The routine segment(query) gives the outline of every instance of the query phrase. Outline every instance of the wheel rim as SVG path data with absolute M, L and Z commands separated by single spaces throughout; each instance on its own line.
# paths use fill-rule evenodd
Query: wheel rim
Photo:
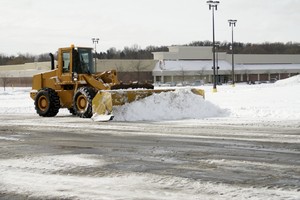
M 38 106 L 40 110 L 45 111 L 47 108 L 49 104 L 48 105 L 48 101 L 46 97 L 47 96 L 41 96 L 38 101 Z
M 77 102 L 77 107 L 79 112 L 81 112 L 85 111 L 87 104 L 87 100 L 85 96 L 84 95 L 80 95 L 79 97 L 78 95 Z

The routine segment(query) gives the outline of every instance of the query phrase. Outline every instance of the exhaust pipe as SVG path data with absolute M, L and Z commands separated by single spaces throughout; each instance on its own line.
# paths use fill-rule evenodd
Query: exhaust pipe
M 51 59 L 51 70 L 54 70 L 54 55 L 51 53 L 49 53 L 49 55 Z

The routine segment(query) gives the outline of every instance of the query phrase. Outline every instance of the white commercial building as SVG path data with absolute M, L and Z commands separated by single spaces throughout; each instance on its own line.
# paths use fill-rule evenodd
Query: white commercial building
M 191 82 L 189 83 L 200 81 L 205 83 L 209 83 L 213 82 L 213 70 L 212 68 L 213 64 L 212 60 L 213 56 L 212 51 L 212 47 L 200 47 L 178 46 L 169 47 L 169 52 L 153 52 L 154 58 L 157 62 L 153 71 L 152 74 L 154 78 L 154 82 Z M 282 54 L 234 54 L 234 66 L 235 82 L 241 82 L 270 81 L 276 79 L 282 79 L 300 73 L 300 55 L 296 54 L 292 55 Z M 218 82 L 225 83 L 232 80 L 232 55 L 224 52 L 216 52 L 216 67 L 219 66 L 216 70 L 216 75 Z

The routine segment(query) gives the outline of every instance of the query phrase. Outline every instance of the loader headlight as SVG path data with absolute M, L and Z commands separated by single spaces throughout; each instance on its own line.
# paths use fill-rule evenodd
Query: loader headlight
M 77 81 L 78 79 L 78 75 L 75 71 L 73 74 L 73 81 Z

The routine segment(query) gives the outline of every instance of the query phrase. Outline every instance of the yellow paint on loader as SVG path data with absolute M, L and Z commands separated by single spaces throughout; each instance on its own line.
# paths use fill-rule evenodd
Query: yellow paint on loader
M 111 93 L 103 91 L 99 91 L 96 95 L 92 101 L 92 102 L 93 113 L 96 114 L 95 113 L 99 115 L 107 115 L 111 113 L 112 113 L 112 109 L 113 107 Z

